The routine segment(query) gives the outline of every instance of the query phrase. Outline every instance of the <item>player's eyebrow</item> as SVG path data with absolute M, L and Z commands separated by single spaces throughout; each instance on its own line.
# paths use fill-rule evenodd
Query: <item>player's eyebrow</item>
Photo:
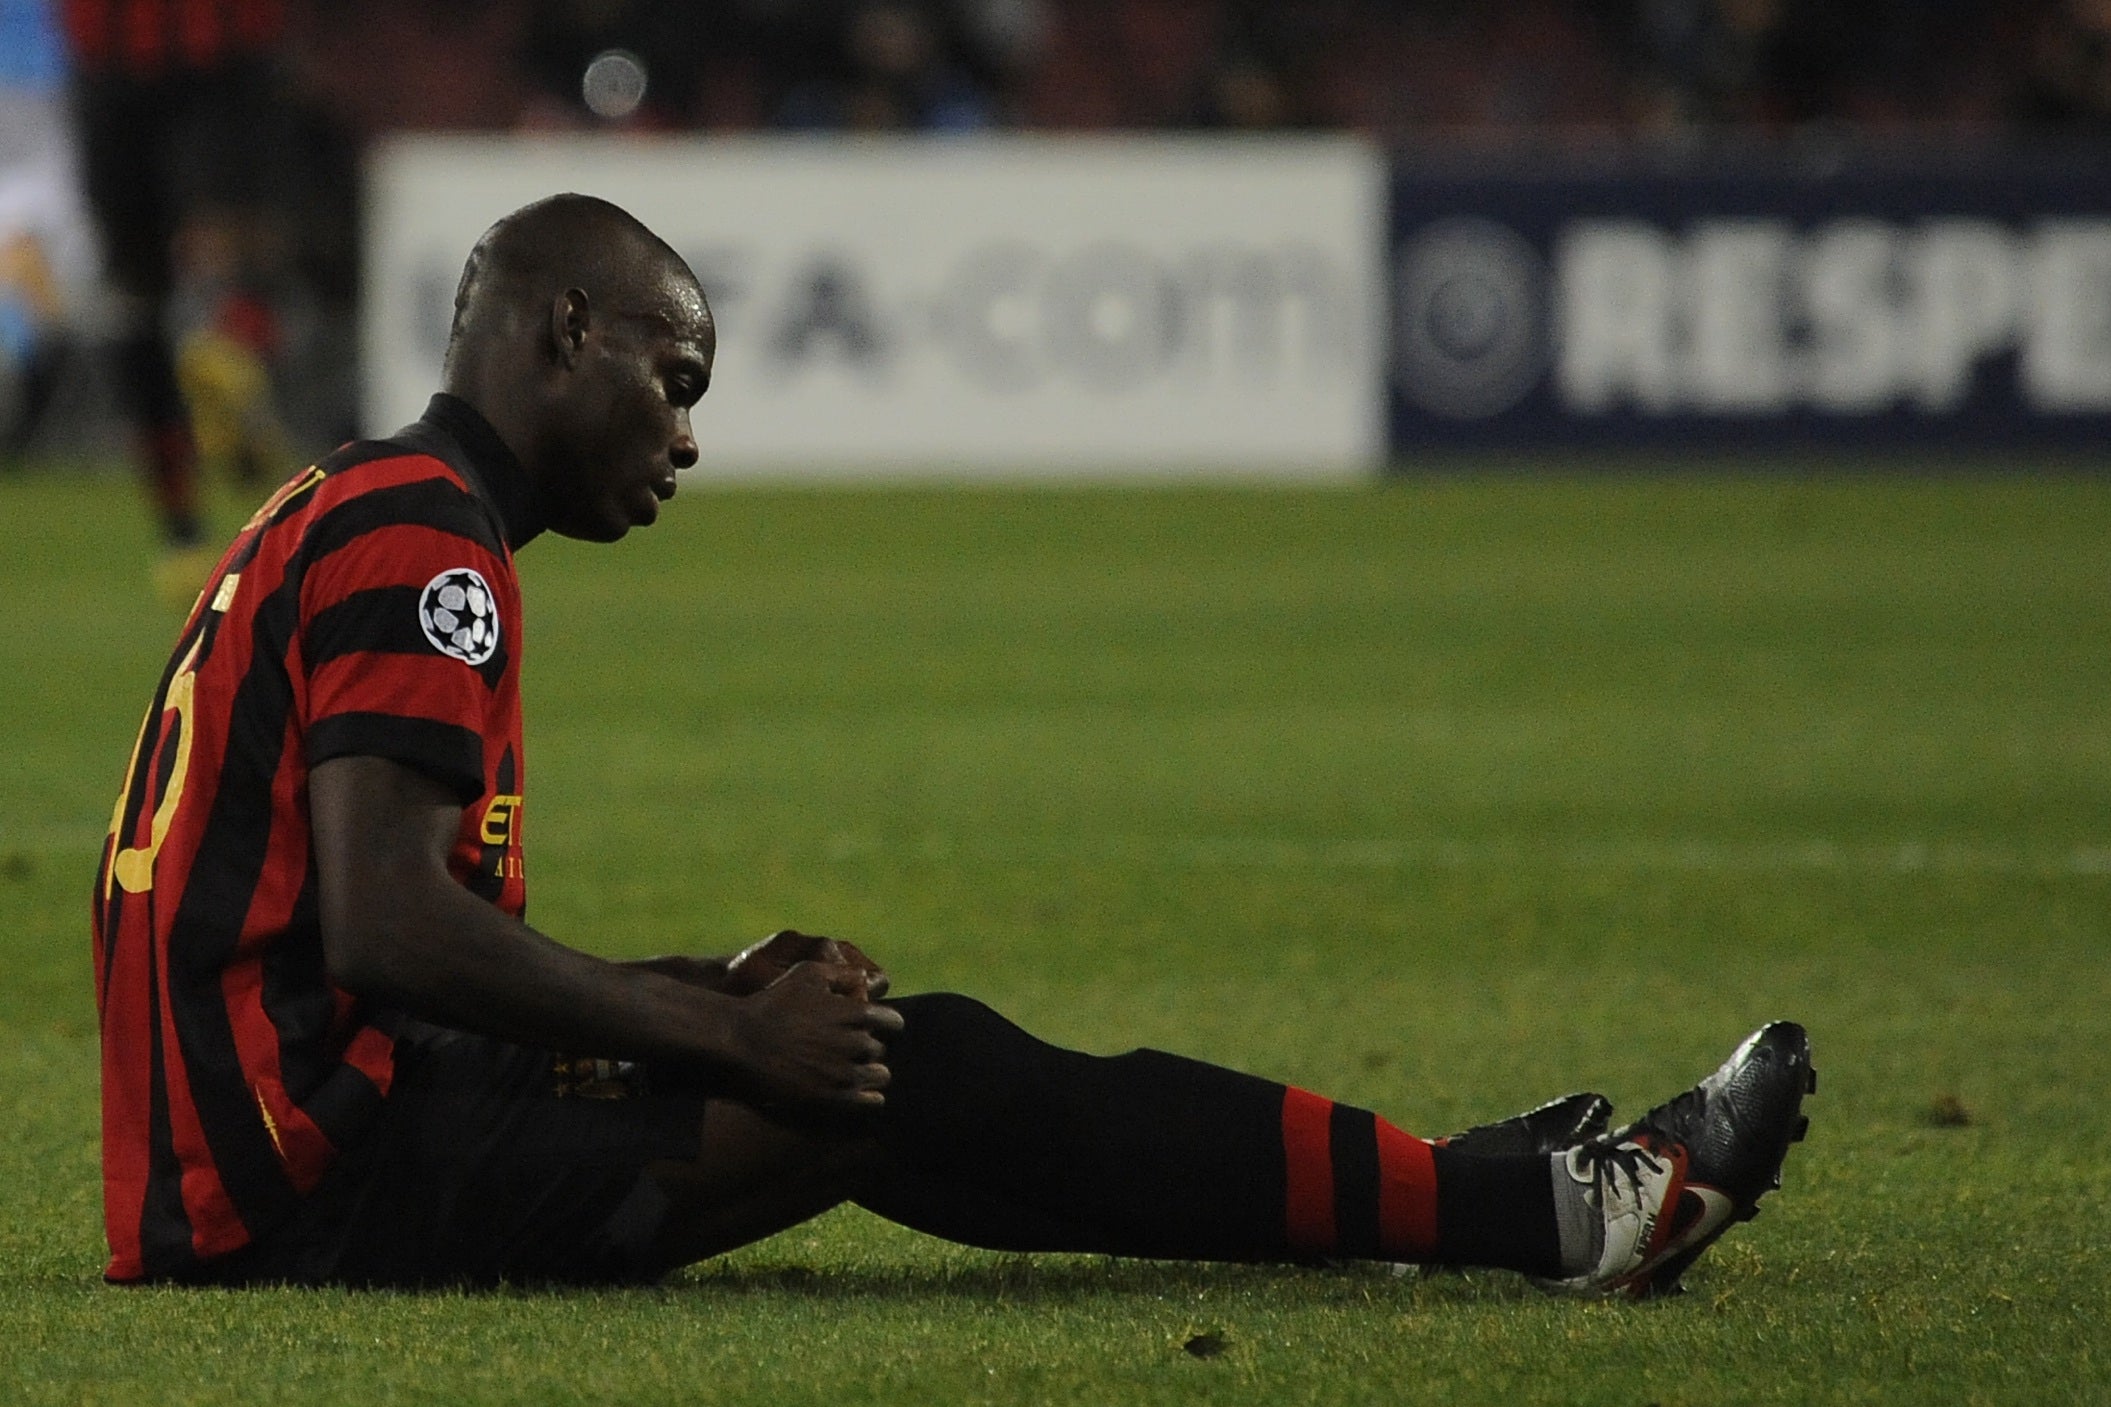
M 617 308 L 613 315 L 618 322 L 649 333 L 661 334 L 678 347 L 685 345 L 700 345 L 704 335 L 683 320 L 673 319 L 661 311 Z M 675 354 L 687 365 L 696 369 L 704 380 L 708 382 L 710 372 L 706 359 L 693 353 L 679 351 Z M 714 325 L 706 318 L 705 329 L 711 329 Z

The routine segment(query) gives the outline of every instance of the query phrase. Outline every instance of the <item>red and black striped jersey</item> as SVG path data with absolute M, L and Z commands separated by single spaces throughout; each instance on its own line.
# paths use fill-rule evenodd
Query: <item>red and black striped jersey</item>
M 490 426 L 464 402 L 440 395 L 420 421 L 387 441 L 352 443 L 280 487 L 236 538 L 193 607 L 148 710 L 118 799 L 93 894 L 95 975 L 101 1024 L 105 1212 L 113 1281 L 167 1276 L 242 1246 L 290 1212 L 387 1099 L 393 1068 L 392 1018 L 333 986 L 325 969 L 307 799 L 308 770 L 336 756 L 377 755 L 410 764 L 448 786 L 464 805 L 450 869 L 461 883 L 511 915 L 525 912 L 521 840 L 520 598 L 511 552 L 535 531 L 524 472 Z
M 113 71 L 147 79 L 163 73 L 212 70 L 234 60 L 268 54 L 281 40 L 286 20 L 284 0 L 62 0 L 62 20 L 76 66 L 87 72 Z

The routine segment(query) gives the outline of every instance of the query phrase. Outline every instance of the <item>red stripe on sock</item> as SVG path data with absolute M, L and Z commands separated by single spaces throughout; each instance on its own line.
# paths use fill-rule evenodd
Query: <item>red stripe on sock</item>
M 1337 1243 L 1331 1140 L 1332 1101 L 1297 1088 L 1286 1088 L 1282 1109 L 1282 1128 L 1286 1167 L 1286 1230 L 1292 1250 L 1310 1254 L 1332 1253 Z
M 1381 1245 L 1386 1256 L 1406 1260 L 1426 1260 L 1435 1254 L 1438 1241 L 1437 1190 L 1432 1146 L 1379 1118 L 1376 1123 L 1379 1164 L 1379 1224 Z
M 157 426 L 144 436 L 143 451 L 149 472 L 150 486 L 165 523 L 189 522 L 197 517 L 197 495 L 196 486 L 197 452 L 189 427 L 180 422 Z

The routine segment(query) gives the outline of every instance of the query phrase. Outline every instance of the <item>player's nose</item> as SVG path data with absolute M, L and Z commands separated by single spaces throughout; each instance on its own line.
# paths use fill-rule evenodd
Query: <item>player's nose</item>
M 669 448 L 669 461 L 676 470 L 686 470 L 694 467 L 699 458 L 699 448 L 693 435 L 685 430 L 674 439 Z

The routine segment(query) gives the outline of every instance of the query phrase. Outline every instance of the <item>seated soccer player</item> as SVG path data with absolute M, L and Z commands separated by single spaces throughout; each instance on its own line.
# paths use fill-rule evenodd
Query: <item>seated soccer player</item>
M 964 995 L 885 998 L 887 975 L 852 945 L 785 932 L 734 958 L 608 962 L 556 943 L 522 922 L 521 602 L 512 556 L 542 531 L 607 542 L 651 521 L 699 453 L 689 414 L 709 385 L 717 336 L 701 290 L 680 257 L 628 215 L 601 200 L 559 195 L 507 216 L 476 244 L 460 282 L 443 389 L 420 420 L 387 440 L 349 445 L 282 486 L 236 538 L 184 626 L 146 715 L 99 868 L 93 926 L 103 1057 L 105 1206 L 112 1281 L 422 1284 L 646 1280 L 852 1201 L 909 1226 L 978 1246 L 1247 1261 L 1357 1258 L 1510 1268 L 1580 1293 L 1662 1291 L 1775 1184 L 1813 1078 L 1805 1033 L 1788 1022 L 1764 1027 L 1701 1084 L 1613 1132 L 1602 1099 L 1582 1094 L 1450 1140 L 1427 1141 L 1317 1094 L 1153 1050 L 1099 1058 L 1048 1046 Z

